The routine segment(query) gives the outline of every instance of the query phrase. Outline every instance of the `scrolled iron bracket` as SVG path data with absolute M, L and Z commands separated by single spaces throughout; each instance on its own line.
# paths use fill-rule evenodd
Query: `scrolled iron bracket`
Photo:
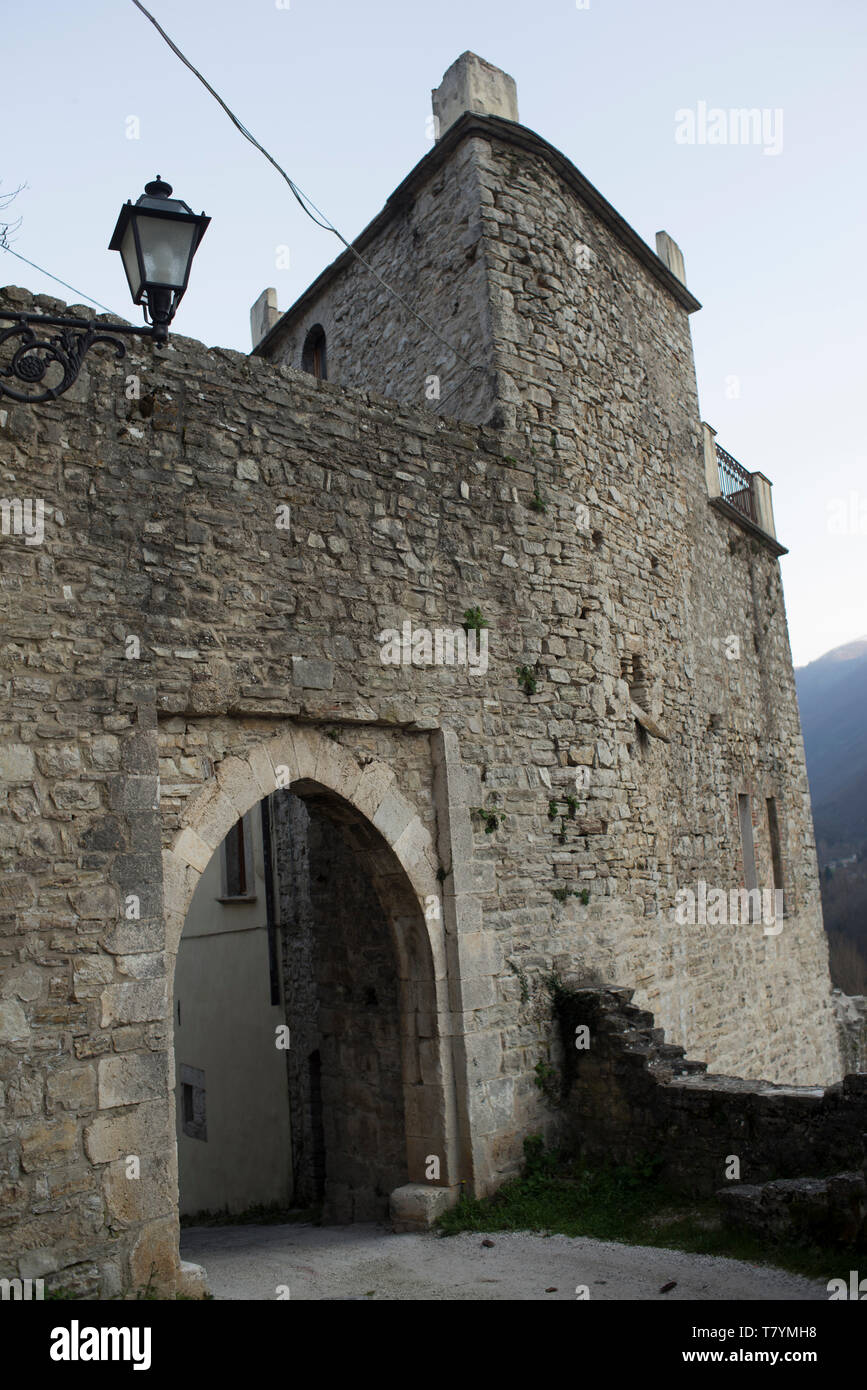
M 0 397 L 5 396 L 15 401 L 34 404 L 55 400 L 69 389 L 77 379 L 85 356 L 95 346 L 110 347 L 118 360 L 126 356 L 126 346 L 116 335 L 152 338 L 158 343 L 164 340 L 163 334 L 155 331 L 153 326 L 139 327 L 112 324 L 106 325 L 89 320 L 0 311 L 0 350 L 20 339 L 7 363 L 0 362 Z M 38 334 L 39 327 L 60 329 L 46 337 Z M 53 369 L 60 370 L 60 379 L 45 385 Z M 13 381 L 34 389 L 19 389 Z M 9 327 L 2 327 L 2 321 L 11 321 Z

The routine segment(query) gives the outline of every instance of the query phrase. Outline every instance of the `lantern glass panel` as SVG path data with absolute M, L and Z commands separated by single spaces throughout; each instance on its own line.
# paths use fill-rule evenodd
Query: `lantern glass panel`
M 179 291 L 184 288 L 197 228 L 195 221 L 184 221 L 157 217 L 139 213 L 137 219 L 143 266 L 145 284 L 169 287 Z
M 121 242 L 120 250 L 132 297 L 134 302 L 138 302 L 138 297 L 141 287 L 141 279 L 136 248 L 133 219 L 129 220 Z

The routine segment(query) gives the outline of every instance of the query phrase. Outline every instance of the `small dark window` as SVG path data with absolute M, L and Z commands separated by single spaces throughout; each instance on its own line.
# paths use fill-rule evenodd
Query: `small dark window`
M 327 380 L 326 340 L 325 332 L 321 325 L 317 324 L 310 329 L 307 335 L 303 346 L 301 363 L 302 370 L 321 380 Z
M 230 897 L 246 896 L 248 892 L 248 878 L 243 820 L 239 820 L 228 833 L 225 843 L 226 882 L 225 896 Z
M 771 848 L 774 889 L 783 893 L 783 914 L 787 916 L 787 909 L 784 880 L 779 823 L 776 798 L 770 796 L 766 801 L 770 842 Z
M 205 1103 L 205 1075 L 202 1070 L 181 1063 L 179 1070 L 181 1117 L 182 1132 L 188 1137 L 207 1142 L 206 1108 Z

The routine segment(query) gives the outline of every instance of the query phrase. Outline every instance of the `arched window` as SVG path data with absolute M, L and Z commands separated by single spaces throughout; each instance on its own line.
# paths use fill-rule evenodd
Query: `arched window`
M 326 335 L 321 325 L 317 324 L 312 327 L 307 334 L 303 347 L 301 364 L 302 370 L 311 374 L 318 379 L 327 379 L 326 347 Z

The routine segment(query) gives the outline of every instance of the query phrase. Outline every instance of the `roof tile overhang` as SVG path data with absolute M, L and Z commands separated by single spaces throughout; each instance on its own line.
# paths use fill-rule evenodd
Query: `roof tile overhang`
M 507 144 L 543 159 L 553 168 L 564 182 L 689 314 L 700 309 L 701 304 L 603 196 L 559 150 L 530 129 L 500 117 L 465 112 L 416 165 L 389 198 L 382 209 L 351 244 L 360 253 L 373 242 L 390 221 L 412 203 L 417 192 L 442 166 L 461 142 L 475 136 Z M 322 292 L 355 258 L 351 250 L 345 250 L 331 263 L 277 321 L 250 354 L 267 357 L 292 325 Z

